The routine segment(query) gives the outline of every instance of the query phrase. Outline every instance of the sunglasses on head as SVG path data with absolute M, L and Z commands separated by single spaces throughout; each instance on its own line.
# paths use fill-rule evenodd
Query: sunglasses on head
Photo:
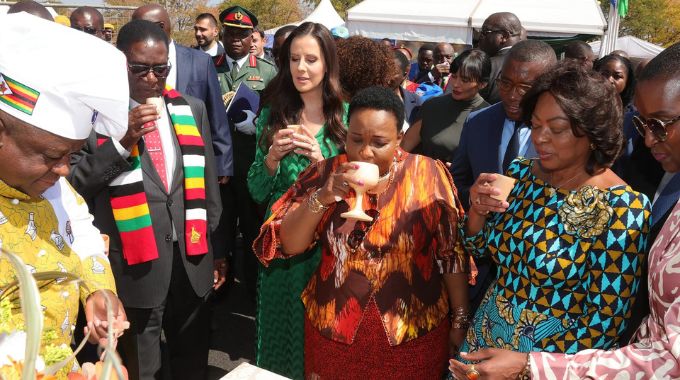
M 131 73 L 137 76 L 141 77 L 145 77 L 149 72 L 153 72 L 154 76 L 158 78 L 165 78 L 169 73 L 171 66 L 170 64 L 147 65 L 145 64 L 127 64 L 128 68 Z
M 666 141 L 668 134 L 668 127 L 676 122 L 680 121 L 680 115 L 668 121 L 664 121 L 654 118 L 645 119 L 637 115 L 633 117 L 633 123 L 638 133 L 644 138 L 647 130 L 649 130 L 652 134 L 655 139 L 661 142 Z
M 355 225 L 355 229 L 349 234 L 347 240 L 347 244 L 351 250 L 355 250 L 359 247 L 364 240 L 368 232 L 378 218 L 380 214 L 378 210 L 370 209 L 365 211 L 367 215 L 368 215 L 374 219 L 371 222 L 357 221 Z
M 76 25 L 72 25 L 71 28 L 77 30 L 84 32 L 88 34 L 94 35 L 97 33 L 97 29 L 93 27 L 88 26 L 82 27 Z

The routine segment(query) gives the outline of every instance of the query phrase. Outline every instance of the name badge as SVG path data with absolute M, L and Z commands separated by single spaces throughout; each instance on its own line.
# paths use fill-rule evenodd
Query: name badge
M 249 81 L 256 81 L 263 82 L 263 79 L 259 76 L 252 75 L 254 76 L 250 76 L 246 79 Z

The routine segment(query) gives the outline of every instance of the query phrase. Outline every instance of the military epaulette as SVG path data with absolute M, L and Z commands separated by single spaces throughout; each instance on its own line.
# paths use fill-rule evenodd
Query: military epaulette
M 254 55 L 250 54 L 249 59 L 249 66 L 254 68 L 257 67 L 257 57 Z

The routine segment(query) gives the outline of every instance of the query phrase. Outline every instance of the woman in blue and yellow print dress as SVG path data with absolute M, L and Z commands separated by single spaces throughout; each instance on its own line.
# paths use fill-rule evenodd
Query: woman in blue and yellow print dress
M 490 198 L 500 192 L 492 184 L 497 174 L 482 174 L 471 190 L 471 209 L 465 225 L 466 245 L 474 256 L 490 255 L 498 267 L 496 281 L 490 288 L 475 315 L 461 352 L 472 352 L 481 348 L 494 347 L 523 352 L 538 351 L 573 353 L 587 348 L 613 348 L 623 330 L 639 285 L 650 223 L 650 202 L 644 195 L 634 191 L 609 169 L 621 148 L 621 103 L 613 88 L 600 77 L 577 67 L 567 66 L 541 76 L 522 100 L 523 118 L 532 125 L 531 140 L 538 154 L 538 160 L 514 160 L 506 174 L 517 180 L 506 202 Z

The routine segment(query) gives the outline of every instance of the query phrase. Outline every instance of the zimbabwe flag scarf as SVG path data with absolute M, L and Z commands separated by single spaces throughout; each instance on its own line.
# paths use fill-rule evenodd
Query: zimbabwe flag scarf
M 182 157 L 184 180 L 185 233 L 184 240 L 186 253 L 189 257 L 208 253 L 207 234 L 207 217 L 204 173 L 205 165 L 204 143 L 188 103 L 176 90 L 167 87 L 163 93 L 164 100 L 179 143 Z M 121 174 L 109 184 L 110 197 L 113 214 L 121 239 L 123 256 L 129 266 L 150 261 L 159 258 L 147 200 L 143 185 L 140 152 L 144 151 L 144 142 L 141 138 L 139 143 L 134 146 L 128 159 L 131 164 L 131 169 Z M 98 145 L 103 144 L 108 137 L 98 135 Z

